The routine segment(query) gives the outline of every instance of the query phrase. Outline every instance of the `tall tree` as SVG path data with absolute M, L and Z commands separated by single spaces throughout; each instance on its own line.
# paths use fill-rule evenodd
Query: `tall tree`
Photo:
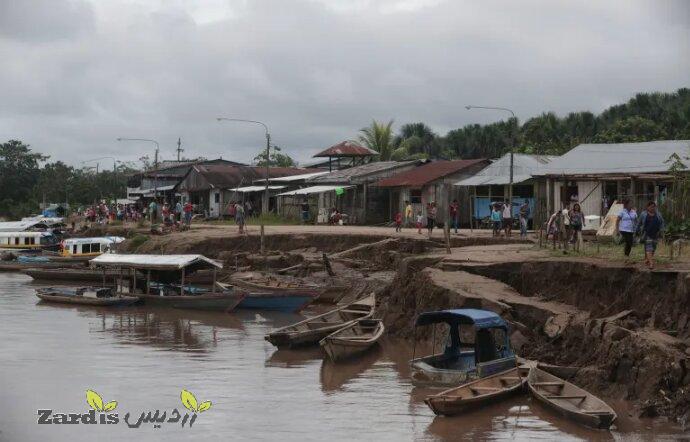
M 391 120 L 386 124 L 373 120 L 371 125 L 360 130 L 361 134 L 358 139 L 367 147 L 379 153 L 379 161 L 390 161 L 393 148 L 393 141 L 392 128 L 393 120 Z

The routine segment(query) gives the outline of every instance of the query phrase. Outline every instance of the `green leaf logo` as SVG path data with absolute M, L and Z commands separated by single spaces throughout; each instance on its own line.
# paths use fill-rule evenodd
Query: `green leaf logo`
M 109 412 L 113 410 L 117 407 L 117 401 L 111 401 L 105 404 L 101 396 L 96 392 L 92 390 L 86 390 L 86 398 L 87 404 L 97 412 Z
M 182 389 L 180 396 L 183 406 L 189 410 L 196 413 L 200 413 L 210 409 L 212 405 L 212 401 L 206 401 L 199 404 L 194 394 L 187 390 Z

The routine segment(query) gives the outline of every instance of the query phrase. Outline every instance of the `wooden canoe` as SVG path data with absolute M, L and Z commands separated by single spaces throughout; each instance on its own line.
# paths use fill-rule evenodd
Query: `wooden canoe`
M 329 357 L 334 361 L 349 358 L 364 352 L 373 346 L 381 337 L 385 329 L 382 320 L 370 318 L 357 320 L 349 324 L 329 335 L 320 341 L 321 346 Z
M 95 298 L 79 295 L 75 289 L 73 294 L 68 294 L 69 289 L 63 288 L 56 289 L 52 288 L 36 289 L 37 297 L 46 302 L 98 306 L 116 306 L 129 305 L 139 301 L 139 297 L 135 296 L 120 296 L 120 295 Z
M 603 401 L 597 397 L 578 387 L 541 369 L 535 367 L 531 369 L 528 378 L 528 383 L 530 391 L 537 400 L 566 417 L 585 426 L 598 429 L 608 429 L 617 417 L 615 411 Z
M 448 416 L 455 415 L 493 404 L 505 398 L 525 390 L 529 367 L 516 367 L 509 370 L 487 377 L 479 379 L 426 398 L 425 402 L 435 414 Z
M 277 293 L 295 295 L 307 295 L 317 299 L 325 290 L 325 288 L 310 285 L 306 285 L 264 277 L 235 277 L 231 279 L 231 284 L 235 285 L 253 292 L 272 293 Z
M 372 294 L 364 298 L 314 317 L 277 329 L 265 336 L 266 340 L 279 348 L 291 348 L 309 345 L 315 345 L 323 338 L 356 320 L 368 318 L 373 314 L 375 303 L 375 295 Z
M 165 306 L 174 308 L 226 312 L 232 312 L 245 298 L 245 293 L 237 291 L 232 292 L 208 293 L 189 295 L 166 295 L 162 296 L 154 294 L 136 294 L 144 303 L 151 305 Z

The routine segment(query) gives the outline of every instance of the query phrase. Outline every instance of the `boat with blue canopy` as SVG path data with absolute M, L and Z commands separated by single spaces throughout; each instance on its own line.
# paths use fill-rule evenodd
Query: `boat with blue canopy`
M 517 359 L 510 345 L 508 324 L 497 314 L 488 310 L 474 309 L 452 309 L 440 311 L 422 313 L 418 316 L 415 325 L 415 329 L 420 326 L 432 326 L 432 355 L 419 358 L 414 357 L 410 362 L 412 373 L 412 382 L 416 385 L 428 385 L 451 386 L 506 371 L 517 366 Z M 436 353 L 436 330 L 439 324 L 443 325 L 445 336 L 445 342 L 442 353 Z

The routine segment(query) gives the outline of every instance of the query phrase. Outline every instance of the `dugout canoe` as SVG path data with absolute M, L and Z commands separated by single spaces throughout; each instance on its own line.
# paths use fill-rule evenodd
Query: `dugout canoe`
M 528 384 L 531 394 L 541 403 L 560 414 L 580 424 L 597 429 L 609 429 L 617 417 L 615 411 L 602 400 L 581 388 L 574 385 L 545 371 L 535 367 L 531 369 L 528 378 Z
M 291 348 L 310 345 L 316 345 L 323 338 L 356 320 L 369 318 L 373 313 L 375 306 L 375 295 L 373 294 L 352 303 L 342 306 L 330 311 L 278 329 L 266 335 L 265 339 L 278 348 Z
M 42 301 L 67 304 L 73 304 L 95 306 L 121 306 L 133 304 L 140 299 L 136 296 L 129 296 L 113 295 L 111 289 L 98 287 L 50 287 L 36 289 L 36 294 Z
M 526 385 L 529 367 L 515 367 L 515 368 L 490 376 L 473 381 L 426 398 L 425 402 L 436 415 L 452 416 L 477 409 L 497 402 L 526 390 Z
M 358 320 L 349 324 L 329 335 L 320 341 L 321 346 L 329 357 L 334 361 L 337 361 L 353 357 L 366 351 L 376 344 L 383 334 L 385 328 L 381 319 L 372 319 L 368 318 Z

